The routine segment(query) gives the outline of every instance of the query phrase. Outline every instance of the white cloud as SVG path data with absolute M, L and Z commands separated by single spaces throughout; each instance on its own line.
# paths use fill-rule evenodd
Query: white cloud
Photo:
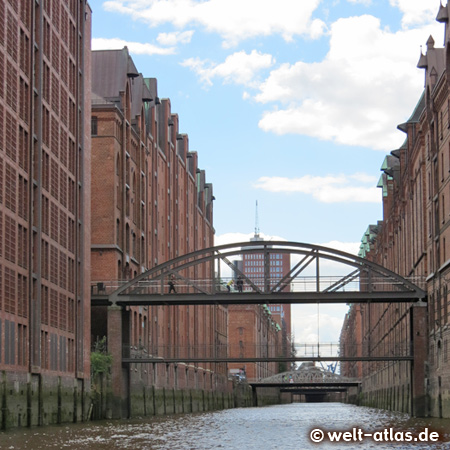
M 236 243 L 249 242 L 254 235 L 254 233 L 249 233 L 231 232 L 229 233 L 225 233 L 221 235 L 215 235 L 215 246 L 231 244 Z M 286 241 L 286 239 L 278 236 L 268 235 L 260 232 L 260 237 L 266 241 Z
M 343 242 L 334 240 L 324 243 L 316 244 L 318 245 L 326 247 L 345 252 L 350 254 L 357 255 L 359 251 L 361 242 Z
M 292 328 L 295 338 L 295 343 L 300 344 L 306 344 L 304 343 L 314 344 L 320 341 L 320 343 L 338 343 L 344 317 L 348 309 L 348 305 L 320 305 L 319 310 L 316 305 L 292 305 L 291 310 Z M 297 349 L 297 356 L 307 356 L 306 352 L 317 351 L 310 346 Z M 336 349 L 325 345 L 321 350 L 322 356 L 326 356 L 325 352 Z
M 342 277 L 347 275 L 353 272 L 355 268 L 351 265 L 322 257 L 320 259 L 320 267 L 321 285 L 323 289 L 338 281 Z M 316 268 L 315 264 L 310 264 L 303 269 L 301 274 L 297 280 L 293 285 L 293 290 L 315 290 L 315 284 Z M 332 249 L 347 253 L 351 255 L 357 256 L 361 242 L 351 242 L 331 241 L 324 243 L 315 243 L 315 245 L 331 249 L 330 253 L 333 255 Z M 298 264 L 304 257 L 299 254 L 291 254 L 291 266 Z M 353 283 L 349 283 L 346 290 L 354 290 L 357 286 Z M 350 256 L 349 261 L 353 260 Z
M 109 39 L 101 38 L 92 38 L 92 50 L 99 50 L 120 49 L 127 46 L 130 52 L 135 54 L 154 55 L 170 55 L 175 53 L 175 47 L 162 48 L 149 43 L 145 44 L 140 43 L 136 42 L 131 42 L 116 38 Z
M 415 67 L 419 57 L 419 47 L 431 34 L 440 35 L 443 31 L 440 25 L 393 33 L 381 27 L 379 19 L 366 15 L 336 20 L 331 27 L 329 52 L 323 61 L 311 63 L 299 62 L 292 64 L 283 64 L 275 69 L 260 87 L 255 99 L 262 103 L 272 103 L 278 106 L 265 112 L 259 123 L 260 128 L 280 135 L 289 133 L 301 134 L 346 145 L 359 145 L 385 151 L 401 146 L 405 135 L 396 129 L 396 125 L 407 119 L 419 98 L 423 87 L 423 72 Z
M 402 23 L 403 27 L 407 28 L 407 27 L 429 23 L 434 20 L 437 14 L 439 5 L 438 1 L 409 0 L 390 0 L 391 5 L 400 9 L 403 14 Z
M 175 46 L 178 44 L 186 44 L 190 43 L 194 33 L 193 29 L 188 31 L 180 32 L 179 31 L 168 33 L 159 33 L 156 39 L 159 44 L 165 46 Z
M 181 65 L 189 68 L 197 74 L 203 82 L 208 85 L 212 85 L 212 79 L 216 77 L 222 79 L 226 83 L 231 83 L 240 84 L 246 86 L 258 86 L 257 75 L 259 71 L 272 67 L 275 63 L 274 59 L 271 55 L 260 53 L 254 49 L 249 55 L 244 51 L 234 53 L 228 56 L 224 62 L 220 64 L 216 64 L 195 58 L 190 58 L 182 62 Z
M 372 4 L 372 0 L 346 0 L 350 3 L 358 4 L 362 4 L 366 6 L 368 6 Z
M 381 194 L 379 189 L 374 186 L 376 179 L 367 175 L 357 174 L 353 176 L 340 175 L 316 176 L 308 175 L 298 178 L 274 177 L 260 177 L 253 187 L 271 192 L 292 193 L 297 192 L 311 195 L 320 202 L 329 203 L 352 202 L 377 203 L 381 203 Z M 360 182 L 369 182 L 371 186 L 363 186 Z M 352 184 L 356 180 L 358 184 Z
M 199 25 L 209 32 L 217 33 L 223 37 L 225 46 L 235 45 L 240 41 L 248 38 L 262 36 L 280 35 L 287 41 L 292 40 L 294 36 L 302 35 L 315 38 L 323 34 L 325 30 L 325 25 L 321 20 L 311 18 L 313 13 L 319 5 L 320 0 L 278 0 L 275 8 L 272 0 L 211 0 L 108 0 L 103 5 L 106 10 L 113 11 L 131 16 L 134 20 L 141 20 L 152 26 L 156 26 L 166 23 L 170 23 L 181 29 L 189 25 Z

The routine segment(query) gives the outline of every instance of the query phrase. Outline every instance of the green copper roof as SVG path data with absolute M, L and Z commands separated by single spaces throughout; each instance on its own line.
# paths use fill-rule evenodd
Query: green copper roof
M 389 178 L 392 179 L 387 175 L 383 173 L 383 175 L 382 173 L 378 182 L 377 187 L 382 188 L 382 191 L 383 197 L 387 197 L 388 194 L 387 181 Z

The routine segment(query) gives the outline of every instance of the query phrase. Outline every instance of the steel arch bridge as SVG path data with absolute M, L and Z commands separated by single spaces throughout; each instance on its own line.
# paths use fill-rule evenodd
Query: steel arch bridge
M 95 282 L 92 287 L 92 306 L 109 305 L 127 306 L 148 305 L 286 304 L 327 303 L 355 303 L 416 302 L 426 300 L 426 293 L 423 287 L 425 281 L 407 279 L 377 264 L 354 255 L 327 247 L 303 243 L 279 241 L 252 241 L 217 246 L 199 250 L 180 256 L 159 265 L 126 282 L 104 280 Z M 271 259 L 276 254 L 291 254 L 291 268 L 288 273 L 275 277 L 270 273 Z M 232 262 L 253 254 L 258 256 L 258 272 L 247 274 Z M 223 274 L 231 269 L 233 276 L 240 276 L 244 282 L 243 292 L 228 292 Z M 169 293 L 169 280 L 175 282 L 176 292 Z
M 257 406 L 257 400 L 256 389 L 267 388 L 278 388 L 282 392 L 299 395 L 304 395 L 306 400 L 320 401 L 324 401 L 326 395 L 336 393 L 346 393 L 349 389 L 354 388 L 358 392 L 361 387 L 361 381 L 357 379 L 345 377 L 331 372 L 320 367 L 307 363 L 294 370 L 277 374 L 261 380 L 247 380 L 252 389 L 254 406 Z

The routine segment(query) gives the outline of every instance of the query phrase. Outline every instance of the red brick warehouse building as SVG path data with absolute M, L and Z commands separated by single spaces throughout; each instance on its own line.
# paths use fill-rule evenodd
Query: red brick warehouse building
M 413 307 L 409 304 L 352 305 L 341 335 L 341 342 L 350 348 L 357 349 L 376 355 L 394 354 L 408 349 L 412 341 L 421 340 L 423 344 L 419 352 L 414 351 L 414 368 L 420 367 L 421 377 L 414 377 L 409 361 L 348 363 L 342 367 L 345 374 L 363 377 L 363 401 L 367 405 L 414 413 L 414 406 L 411 402 L 411 386 L 421 390 L 422 396 L 416 405 L 422 415 L 450 418 L 450 299 L 449 295 L 450 275 L 450 39 L 450 3 L 445 6 L 436 1 L 437 19 L 445 28 L 444 47 L 437 47 L 432 36 L 428 37 L 426 52 L 420 56 L 417 67 L 424 70 L 424 89 L 409 119 L 397 127 L 406 134 L 404 144 L 385 158 L 381 168 L 382 174 L 378 186 L 382 188 L 383 208 L 383 219 L 375 225 L 370 225 L 362 240 L 360 256 L 381 264 L 416 283 L 427 292 L 427 302 Z M 420 317 L 420 327 L 414 327 L 416 317 Z
M 188 135 L 179 133 L 179 117 L 171 111 L 170 99 L 158 99 L 157 79 L 145 78 L 137 70 L 126 48 L 119 50 L 94 51 L 92 55 L 92 271 L 93 289 L 108 289 L 134 277 L 159 264 L 189 252 L 214 246 L 213 209 L 213 186 L 205 181 L 205 172 L 198 168 L 197 153 L 189 151 Z M 135 356 L 155 355 L 170 356 L 170 352 L 198 352 L 214 343 L 226 344 L 227 337 L 226 320 L 227 309 L 221 306 L 147 306 L 126 308 L 122 313 L 125 319 L 113 326 L 113 319 L 106 307 L 93 307 L 92 337 L 94 341 L 108 335 L 115 326 L 121 326 L 123 331 L 123 344 Z M 139 409 L 143 390 L 153 386 L 157 391 L 171 388 L 225 391 L 227 386 L 225 364 L 170 365 L 162 364 L 131 364 L 129 369 L 121 369 L 121 362 L 116 360 L 115 374 L 122 372 L 120 379 L 113 380 L 116 398 L 127 399 L 127 385 L 131 393 L 133 414 L 142 413 Z M 188 276 L 197 279 L 207 278 L 209 274 L 196 269 Z M 120 353 L 122 349 L 109 349 Z
M 85 0 L 52 1 L 0 0 L 0 369 L 5 375 L 2 382 L 2 407 L 0 418 L 1 426 L 32 425 L 78 420 L 85 418 L 85 393 L 89 391 L 90 369 L 90 239 L 90 171 L 85 169 L 90 166 L 90 47 L 91 12 Z

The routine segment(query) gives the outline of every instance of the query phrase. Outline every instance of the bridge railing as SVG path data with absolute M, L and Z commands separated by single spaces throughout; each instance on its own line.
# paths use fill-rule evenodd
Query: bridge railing
M 341 346 L 337 343 L 295 343 L 295 355 L 288 353 L 284 355 L 279 346 L 273 345 L 259 345 L 243 343 L 242 344 L 190 345 L 183 345 L 167 344 L 161 345 L 151 344 L 145 345 L 141 344 L 133 345 L 123 345 L 123 358 L 165 358 L 172 359 L 177 358 L 196 359 L 203 358 L 207 359 L 246 358 L 288 358 L 294 361 L 297 357 L 299 361 L 308 358 L 336 358 L 336 361 L 343 357 L 358 358 L 358 357 L 395 358 L 410 357 L 410 344 L 397 344 L 389 348 L 371 349 L 364 344 Z
M 334 291 L 341 292 L 388 292 L 404 290 L 404 286 L 398 281 L 386 279 L 386 277 L 377 277 L 373 276 L 368 279 L 359 277 L 349 282 L 341 283 L 344 277 L 340 276 L 322 276 L 318 279 L 314 276 L 303 276 L 292 279 L 288 284 L 284 284 L 277 288 L 280 278 L 267 278 L 255 276 L 249 276 L 248 281 L 244 279 L 243 292 L 255 292 L 255 287 L 264 292 L 274 290 L 278 293 L 289 292 L 330 292 Z M 194 294 L 234 293 L 238 291 L 236 284 L 231 285 L 228 292 L 227 284 L 232 278 L 223 277 L 219 279 L 199 278 L 194 279 L 174 278 L 175 293 Z M 168 294 L 170 289 L 169 276 L 156 279 L 145 279 L 138 281 L 124 293 L 130 294 L 149 295 L 159 295 Z M 111 294 L 129 282 L 125 280 L 91 281 L 91 295 L 106 296 Z M 413 279 L 413 281 L 421 284 L 420 280 Z

